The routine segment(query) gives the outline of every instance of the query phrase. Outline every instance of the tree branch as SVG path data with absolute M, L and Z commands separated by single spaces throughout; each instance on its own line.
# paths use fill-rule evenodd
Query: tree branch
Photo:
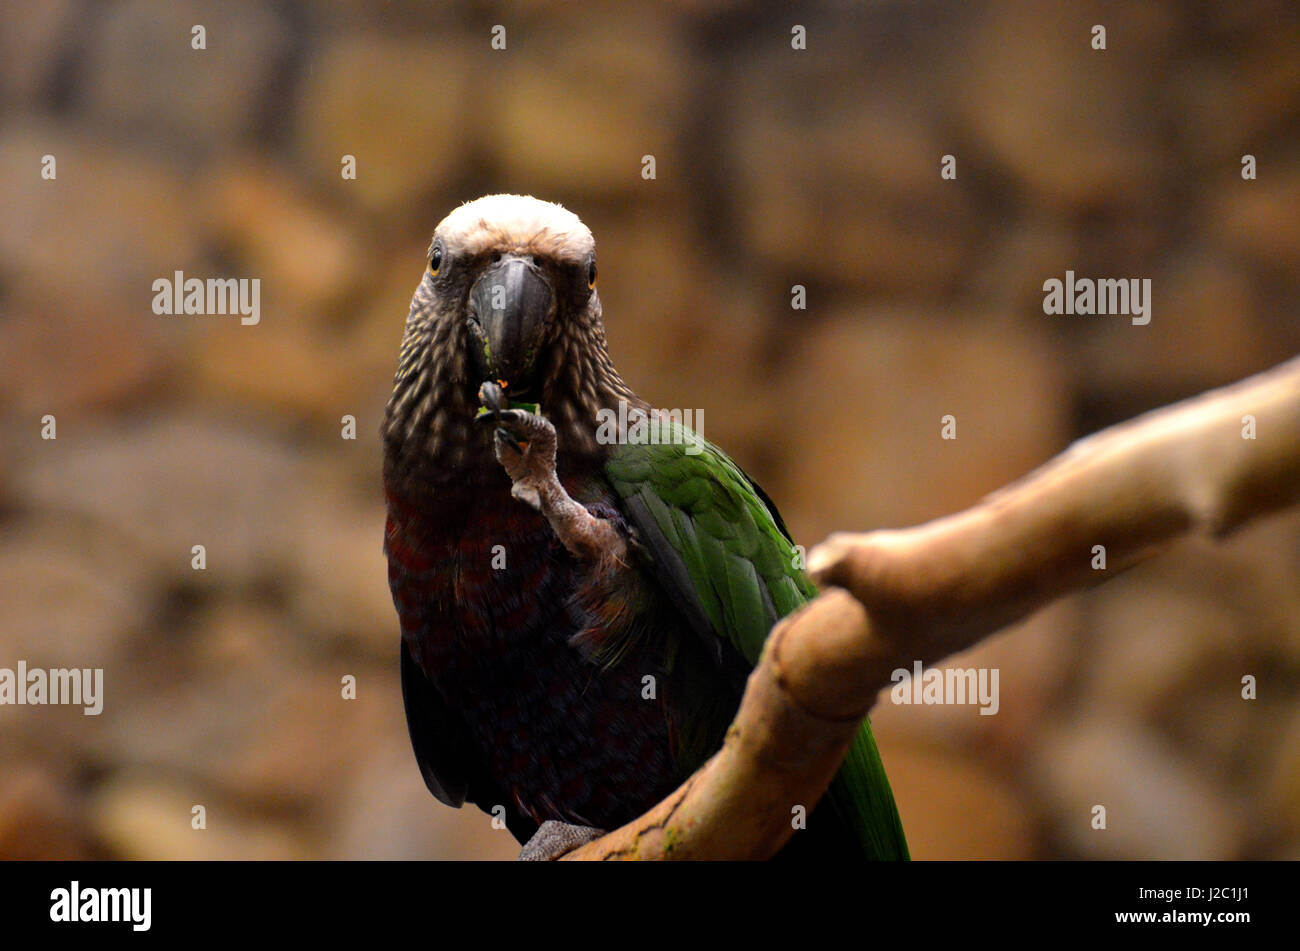
M 565 855 L 573 859 L 762 859 L 774 854 L 792 835 L 791 808 L 798 803 L 812 810 L 838 769 L 860 722 L 895 669 L 933 662 L 965 649 L 1068 592 L 1096 585 L 1160 551 L 1190 531 L 1221 538 L 1257 517 L 1300 503 L 1300 357 L 1244 381 L 1142 416 L 1078 442 L 1044 466 L 961 513 L 909 529 L 833 535 L 809 554 L 809 571 L 828 590 L 774 627 L 722 749 L 680 788 L 644 816 Z M 1247 417 L 1253 420 L 1255 438 L 1245 438 Z

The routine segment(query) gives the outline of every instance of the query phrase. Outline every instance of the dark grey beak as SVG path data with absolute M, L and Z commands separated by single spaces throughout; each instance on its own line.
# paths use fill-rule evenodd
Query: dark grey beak
M 524 258 L 507 256 L 483 273 L 472 287 L 469 300 L 469 327 L 475 364 L 481 379 L 504 380 L 511 385 L 511 393 L 525 390 L 552 307 L 553 293 L 550 283 L 536 266 Z

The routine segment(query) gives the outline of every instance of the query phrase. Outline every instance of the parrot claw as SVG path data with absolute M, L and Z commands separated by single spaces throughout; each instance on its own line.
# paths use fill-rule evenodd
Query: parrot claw
M 574 825 L 554 820 L 547 820 L 541 824 L 537 831 L 523 847 L 519 856 L 519 861 L 554 861 L 579 847 L 597 839 L 605 834 L 604 830 L 584 826 Z
M 512 495 L 536 507 L 540 504 L 537 500 L 544 494 L 544 489 L 556 480 L 555 470 L 557 438 L 554 426 L 540 415 L 517 409 L 501 409 L 495 413 L 497 426 L 494 432 L 494 453 L 513 483 Z
M 566 549 L 579 558 L 627 566 L 627 542 L 609 520 L 593 515 L 585 506 L 572 498 L 558 479 L 556 467 L 557 433 L 553 424 L 537 413 L 515 408 L 499 410 L 494 438 L 494 454 L 511 480 L 511 496 L 530 506 L 546 518 Z
M 515 452 L 521 454 L 524 452 L 525 445 L 519 440 L 509 431 L 503 427 L 499 426 L 494 430 L 494 437 L 497 449 L 497 455 L 499 460 L 503 447 L 508 447 Z
M 496 412 L 496 435 L 499 441 L 503 436 L 516 451 L 523 452 L 524 448 L 534 441 L 539 439 L 544 443 L 555 443 L 555 431 L 553 425 L 541 416 L 518 409 L 502 409 Z
M 523 431 L 539 432 L 548 428 L 553 432 L 554 430 L 550 423 L 541 416 L 519 409 L 510 408 L 497 410 L 496 416 L 499 425 L 514 427 Z

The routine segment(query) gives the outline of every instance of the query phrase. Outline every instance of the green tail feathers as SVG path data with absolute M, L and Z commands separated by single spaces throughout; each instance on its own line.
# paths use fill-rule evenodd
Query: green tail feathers
M 864 721 L 844 762 L 832 783 L 826 797 L 852 827 L 868 858 L 873 860 L 902 861 L 911 858 L 895 800 L 868 722 Z

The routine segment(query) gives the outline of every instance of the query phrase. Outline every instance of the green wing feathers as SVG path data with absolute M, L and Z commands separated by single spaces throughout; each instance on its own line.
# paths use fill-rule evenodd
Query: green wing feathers
M 796 553 L 791 542 L 784 537 L 740 470 L 716 449 L 704 443 L 698 455 L 687 454 L 685 445 L 620 445 L 605 469 L 616 491 L 628 504 L 640 532 L 659 535 L 676 555 L 689 578 L 691 590 L 713 631 L 726 640 L 753 665 L 757 660 L 770 626 L 771 608 L 779 602 L 778 617 L 816 592 L 806 577 L 794 567 Z
M 704 637 L 726 642 L 753 667 L 773 624 L 814 596 L 817 590 L 802 568 L 802 560 L 773 507 L 769 508 L 761 491 L 721 450 L 675 422 L 659 444 L 619 444 L 606 464 L 606 476 L 622 500 L 661 579 Z M 864 723 L 826 798 L 855 831 L 867 855 L 879 859 L 907 859 L 908 851 L 897 810 L 868 722 Z

